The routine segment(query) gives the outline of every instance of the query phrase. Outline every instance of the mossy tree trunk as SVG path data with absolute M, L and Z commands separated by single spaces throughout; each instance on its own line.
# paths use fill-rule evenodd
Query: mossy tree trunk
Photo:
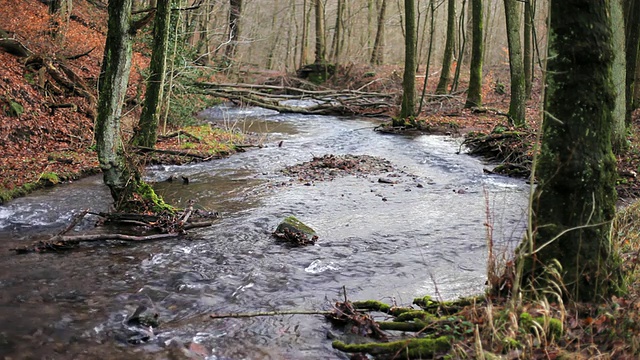
M 109 188 L 116 203 L 129 195 L 132 174 L 127 164 L 120 134 L 120 119 L 131 67 L 132 33 L 131 14 L 132 0 L 110 0 L 108 6 L 108 28 L 101 72 L 97 116 L 95 124 L 95 133 L 98 157 L 101 168 L 103 172 L 104 182 Z
M 135 145 L 154 148 L 157 140 L 157 129 L 160 117 L 167 64 L 167 52 L 169 40 L 169 35 L 171 11 L 171 0 L 159 0 L 155 17 L 153 33 L 153 46 L 150 64 L 150 75 L 147 83 L 144 104 L 137 130 L 134 136 L 132 143 Z
M 385 30 L 387 0 L 382 0 L 380 6 L 377 21 L 377 29 L 374 43 L 371 56 L 370 63 L 373 65 L 379 65 L 383 64 L 384 60 Z
M 624 19 L 622 0 L 610 0 L 610 8 L 612 31 L 612 39 L 614 55 L 614 61 L 612 67 L 612 80 L 615 88 L 616 96 L 615 106 L 613 116 L 612 144 L 614 152 L 619 153 L 627 148 L 626 135 L 626 123 L 625 119 L 626 115 L 626 69 L 625 46 Z
M 608 14 L 608 0 L 564 0 L 551 2 L 550 36 L 542 146 L 537 168 L 539 180 L 533 207 L 533 223 L 536 229 L 533 243 L 524 243 L 520 249 L 524 254 L 524 285 L 545 285 L 545 277 L 533 278 L 542 274 L 545 267 L 552 266 L 556 258 L 562 266 L 563 297 L 580 301 L 598 300 L 617 291 L 621 283 L 619 268 L 609 237 L 617 197 L 615 192 L 616 166 L 610 140 L 615 96 L 611 75 L 613 59 L 611 26 Z
M 470 69 L 470 80 L 465 107 L 468 108 L 482 106 L 482 81 L 483 44 L 483 7 L 482 0 L 472 0 L 471 4 L 472 12 L 472 49 Z
M 446 94 L 451 75 L 451 67 L 453 59 L 455 36 L 455 0 L 448 0 L 447 24 L 446 39 L 441 73 L 439 81 L 436 88 L 436 94 Z
M 504 0 L 509 55 L 510 75 L 510 85 L 511 91 L 509 113 L 511 119 L 516 126 L 523 126 L 525 122 L 526 96 L 525 91 L 525 77 L 521 43 L 520 38 L 520 13 L 521 9 L 519 0 Z
M 416 41 L 415 18 L 415 7 L 414 0 L 405 0 L 405 23 L 406 31 L 405 42 L 405 56 L 403 82 L 403 93 L 400 117 L 398 121 L 394 120 L 395 125 L 399 125 L 399 123 L 403 123 L 405 119 L 415 116 L 415 103 L 416 93 L 415 85 L 416 63 Z

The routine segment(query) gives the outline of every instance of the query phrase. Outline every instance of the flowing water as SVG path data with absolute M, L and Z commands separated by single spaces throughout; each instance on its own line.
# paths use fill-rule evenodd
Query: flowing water
M 517 242 L 522 235 L 528 187 L 523 181 L 484 174 L 482 161 L 459 153 L 461 140 L 442 136 L 409 137 L 382 135 L 371 131 L 376 124 L 367 120 L 317 116 L 282 115 L 263 110 L 218 108 L 207 111 L 203 115 L 217 124 L 258 133 L 266 147 L 237 154 L 225 159 L 185 166 L 157 166 L 148 170 L 148 180 L 158 181 L 157 191 L 178 206 L 194 199 L 200 207 L 222 214 L 213 227 L 195 230 L 190 238 L 137 244 L 93 244 L 68 253 L 15 255 L 7 250 L 64 228 L 73 214 L 87 208 L 94 212 L 109 210 L 109 194 L 98 176 L 44 190 L 0 207 L 0 242 L 5 249 L 0 256 L 0 354 L 11 358 L 90 359 L 179 359 L 191 357 L 213 359 L 331 359 L 348 357 L 333 350 L 327 332 L 338 332 L 321 316 L 299 315 L 247 318 L 209 319 L 207 314 L 287 310 L 325 310 L 342 297 L 343 286 L 351 300 L 376 299 L 408 306 L 414 297 L 429 294 L 449 299 L 482 292 L 485 280 L 487 217 L 488 213 L 495 242 L 504 248 Z M 281 175 L 280 169 L 325 154 L 367 154 L 386 158 L 405 174 L 398 184 L 378 183 L 378 176 L 351 176 L 305 185 Z M 271 233 L 282 218 L 294 215 L 318 231 L 319 240 L 315 246 L 293 248 L 273 240 Z M 127 318 L 141 305 L 158 314 L 162 326 L 149 331 L 128 325 Z M 161 182 L 171 175 L 189 177 L 190 184 Z M 79 226 L 80 231 L 93 230 L 91 217 Z

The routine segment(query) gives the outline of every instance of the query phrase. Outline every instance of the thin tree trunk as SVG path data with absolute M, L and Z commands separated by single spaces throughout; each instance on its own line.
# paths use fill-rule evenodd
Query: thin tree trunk
M 131 190 L 128 185 L 131 181 L 132 173 L 126 162 L 120 131 L 120 119 L 131 67 L 132 47 L 131 14 L 132 0 L 110 0 L 108 6 L 109 17 L 107 34 L 100 79 L 98 109 L 95 127 L 95 133 L 98 158 L 103 174 L 104 183 L 109 187 L 113 199 L 117 203 L 128 196 Z
M 415 7 L 414 0 L 405 0 L 405 25 L 406 29 L 405 44 L 405 66 L 403 80 L 403 93 L 400 117 L 401 121 L 404 122 L 404 120 L 415 116 L 415 76 L 416 70 L 415 61 L 416 57 L 415 50 L 416 45 L 415 16 Z
M 300 58 L 299 67 L 302 68 L 306 64 L 308 56 L 308 37 L 310 21 L 311 8 L 307 6 L 307 0 L 303 0 L 303 26 L 301 44 Z
M 465 30 L 466 32 L 465 19 L 465 12 L 466 0 L 463 0 L 459 19 L 459 37 L 458 35 L 459 41 L 458 58 L 456 62 L 455 72 L 451 88 L 451 93 L 457 90 L 459 82 L 459 78 L 462 65 L 463 65 L 466 45 L 466 37 Z
M 387 0 L 382 0 L 379 11 L 377 23 L 377 30 L 374 44 L 371 56 L 370 63 L 373 65 L 381 65 L 384 61 L 384 46 L 385 38 L 384 34 L 385 30 L 386 12 Z
M 446 40 L 442 68 L 440 78 L 436 90 L 436 94 L 446 94 L 450 79 L 452 60 L 453 62 L 453 52 L 455 37 L 455 0 L 448 0 L 447 25 Z
M 158 4 L 154 22 L 153 37 L 153 47 L 149 69 L 150 73 L 146 90 L 144 104 L 139 122 L 138 129 L 133 138 L 132 143 L 137 146 L 142 146 L 154 148 L 157 140 L 157 133 L 161 110 L 167 62 L 167 54 L 169 39 L 170 22 L 171 12 L 171 0 L 158 0 Z
M 509 115 L 515 126 L 523 126 L 525 122 L 526 99 L 525 92 L 524 66 L 522 56 L 522 49 L 520 39 L 520 16 L 521 10 L 518 0 L 504 0 L 507 34 L 509 53 L 511 95 L 510 100 Z
M 315 62 L 319 64 L 326 62 L 326 51 L 325 38 L 324 15 L 324 6 L 322 0 L 315 0 L 315 28 L 316 32 L 315 37 L 316 37 L 315 46 Z
M 626 44 L 625 48 L 626 52 L 626 89 L 625 93 L 626 97 L 626 123 L 628 127 L 631 123 L 631 117 L 632 113 L 635 108 L 633 93 L 634 95 L 636 67 L 640 59 L 638 55 L 640 42 L 640 1 L 636 0 L 626 0 L 625 14 Z
M 612 139 L 611 139 L 614 152 L 619 153 L 626 148 L 627 144 L 626 137 L 626 124 L 625 120 L 626 112 L 626 96 L 625 92 L 626 76 L 625 40 L 624 17 L 622 0 L 610 0 L 609 4 L 610 8 L 612 32 L 612 40 L 614 55 L 614 60 L 612 66 L 612 80 L 617 94 L 613 114 Z
M 419 106 L 417 114 L 420 114 L 423 107 L 423 105 L 429 78 L 430 66 L 431 58 L 433 47 L 434 36 L 435 30 L 435 11 L 436 9 L 435 4 L 435 0 L 430 0 L 430 11 L 431 15 L 430 22 L 430 33 L 429 44 L 426 63 L 425 68 L 425 76 L 422 89 Z
M 524 34 L 523 39 L 523 60 L 525 83 L 525 95 L 527 100 L 531 97 L 532 85 L 532 77 L 533 47 L 532 41 L 533 23 L 533 13 L 530 2 L 526 1 L 524 4 L 524 26 L 523 30 Z
M 482 12 L 483 8 L 482 0 L 472 0 L 472 20 L 473 24 L 472 43 L 472 50 L 470 70 L 470 80 L 465 107 L 468 108 L 482 106 L 482 100 L 483 46 L 483 16 Z

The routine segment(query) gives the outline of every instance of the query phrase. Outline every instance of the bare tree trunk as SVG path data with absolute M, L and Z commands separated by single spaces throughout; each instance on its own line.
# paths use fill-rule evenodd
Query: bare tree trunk
M 230 7 L 229 12 L 229 20 L 228 24 L 229 32 L 229 42 L 225 50 L 225 56 L 229 59 L 233 59 L 236 53 L 240 30 L 239 22 L 242 12 L 242 0 L 229 0 Z
M 436 90 L 436 94 L 446 94 L 448 88 L 450 79 L 452 60 L 453 62 L 453 52 L 455 37 L 455 0 L 448 0 L 447 25 L 446 41 L 440 78 Z
M 311 8 L 307 6 L 307 0 L 303 0 L 303 26 L 300 50 L 300 58 L 299 67 L 302 68 L 306 64 L 308 56 L 308 37 L 310 21 Z
M 616 91 L 616 97 L 614 109 L 612 116 L 613 120 L 611 140 L 614 152 L 619 153 L 627 148 L 626 133 L 627 128 L 625 120 L 626 112 L 626 96 L 625 92 L 626 76 L 625 40 L 624 17 L 622 0 L 609 0 L 609 12 L 611 17 L 612 35 L 612 40 L 614 55 L 611 74 L 613 83 Z
M 515 126 L 523 126 L 525 123 L 525 117 L 526 101 L 524 81 L 524 68 L 522 56 L 522 51 L 520 39 L 520 16 L 521 10 L 517 0 L 504 0 L 507 34 L 509 53 L 511 95 L 510 100 L 509 115 Z
M 533 74 L 533 45 L 532 41 L 533 29 L 533 14 L 531 2 L 527 1 L 524 4 L 524 30 L 523 44 L 524 48 L 523 55 L 523 60 L 525 83 L 525 95 L 527 100 L 531 97 Z
M 415 50 L 416 46 L 415 15 L 415 7 L 414 0 L 405 0 L 405 25 L 406 29 L 405 44 L 405 66 L 403 80 L 403 93 L 401 110 L 400 115 L 400 121 L 404 122 L 404 120 L 415 116 L 415 78 L 416 68 L 415 61 L 416 57 Z
M 417 114 L 420 114 L 423 106 L 425 96 L 429 78 L 430 66 L 431 58 L 433 47 L 434 36 L 435 30 L 435 12 L 436 8 L 435 4 L 435 0 L 430 0 L 430 12 L 431 16 L 430 21 L 430 33 L 429 44 L 426 63 L 425 68 L 425 76 L 422 89 L 419 106 Z
M 625 47 L 626 53 L 626 96 L 626 121 L 627 125 L 631 125 L 631 116 L 636 107 L 634 103 L 634 95 L 636 67 L 640 59 L 638 55 L 640 42 L 640 1 L 634 0 L 626 0 L 625 15 L 626 43 Z
M 324 24 L 324 6 L 322 0 L 315 0 L 315 28 L 316 32 L 315 57 L 315 63 L 325 63 L 326 61 L 325 29 Z
M 482 67 L 483 63 L 483 16 L 482 12 L 483 8 L 482 0 L 472 0 L 472 21 L 473 25 L 472 42 L 472 50 L 470 70 L 470 79 L 465 108 L 478 107 L 482 106 L 482 75 L 483 71 Z
M 343 25 L 342 27 L 344 9 L 345 7 L 344 0 L 337 0 L 337 9 L 332 42 L 331 51 L 330 50 L 332 60 L 337 63 L 341 51 L 342 41 Z
M 385 39 L 384 35 L 385 29 L 386 14 L 387 0 L 382 0 L 379 11 L 377 23 L 377 30 L 374 44 L 371 56 L 370 63 L 373 65 L 381 65 L 384 61 L 384 45 Z
M 465 30 L 466 32 L 465 16 L 465 12 L 466 0 L 463 0 L 459 18 L 459 22 L 458 31 L 459 35 L 458 37 L 459 41 L 458 58 L 456 62 L 455 72 L 451 88 L 451 93 L 457 90 L 461 68 L 464 61 L 465 50 L 466 46 L 466 37 Z
M 139 122 L 138 128 L 131 142 L 138 146 L 154 148 L 157 140 L 157 130 L 161 112 L 163 93 L 167 63 L 167 52 L 168 48 L 171 10 L 171 0 L 158 0 L 158 5 L 155 18 L 153 33 L 153 47 L 150 64 L 150 72 L 145 95 L 144 105 Z

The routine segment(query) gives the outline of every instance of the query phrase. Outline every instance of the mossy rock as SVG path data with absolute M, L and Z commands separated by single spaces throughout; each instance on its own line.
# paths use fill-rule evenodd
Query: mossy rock
M 545 317 L 541 316 L 534 318 L 528 313 L 525 312 L 521 314 L 519 319 L 520 327 L 532 333 L 536 332 L 533 328 L 539 325 L 544 328 L 545 324 Z M 564 328 L 562 323 L 560 320 L 553 318 L 548 318 L 548 328 L 545 328 L 547 338 L 552 339 L 550 338 L 560 339 L 564 334 Z
M 312 245 L 317 241 L 318 237 L 315 231 L 294 216 L 287 216 L 278 226 L 273 234 L 276 237 L 287 241 L 295 245 Z

